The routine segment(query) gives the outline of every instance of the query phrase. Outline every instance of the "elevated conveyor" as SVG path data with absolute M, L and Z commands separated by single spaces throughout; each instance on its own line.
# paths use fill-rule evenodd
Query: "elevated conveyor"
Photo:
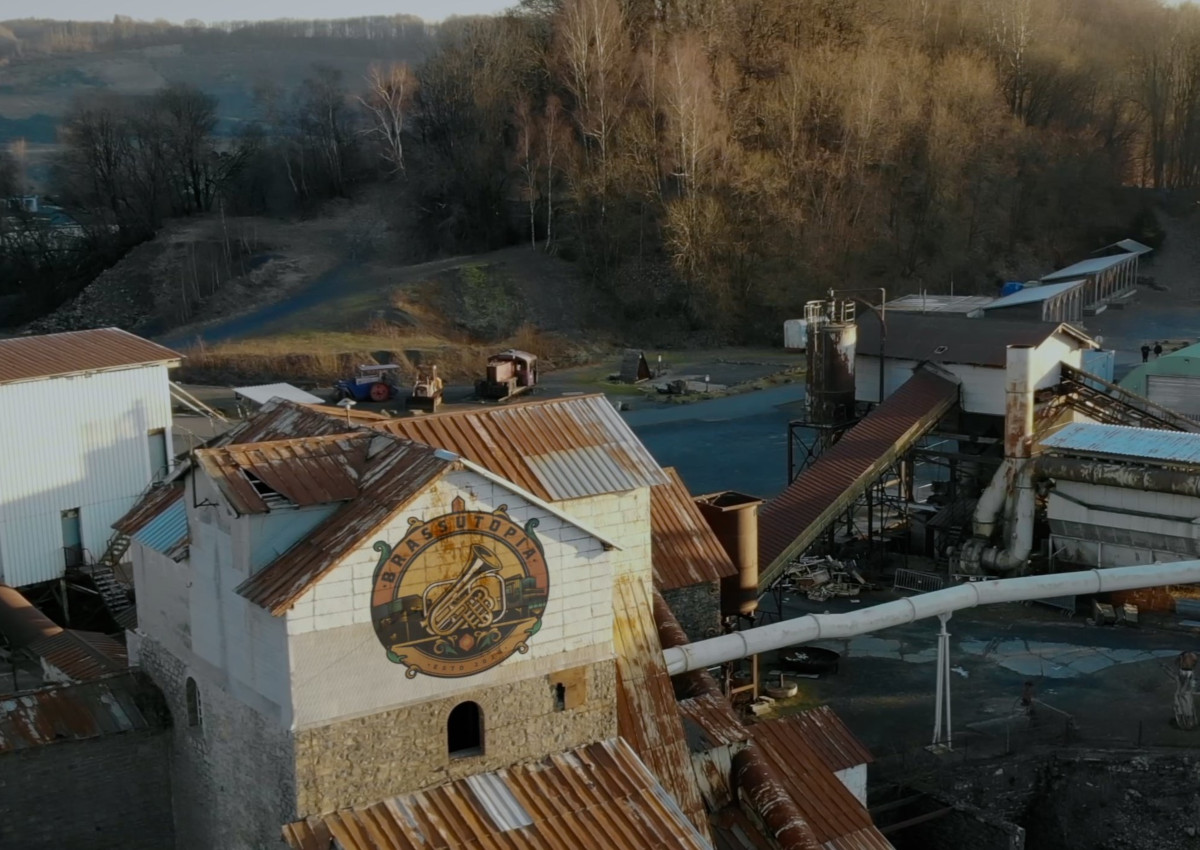
M 1064 407 L 1080 413 L 1096 423 L 1188 432 L 1200 432 L 1200 423 L 1153 402 L 1124 388 L 1064 363 L 1061 367 L 1061 381 L 1055 389 L 1055 397 L 1042 416 L 1043 421 L 1051 421 Z
M 759 589 L 764 592 L 783 571 L 790 560 L 801 554 L 893 463 L 934 427 L 957 404 L 959 387 L 956 377 L 928 366 L 921 366 L 905 384 L 850 430 L 790 484 L 784 492 L 761 507 L 759 514 Z

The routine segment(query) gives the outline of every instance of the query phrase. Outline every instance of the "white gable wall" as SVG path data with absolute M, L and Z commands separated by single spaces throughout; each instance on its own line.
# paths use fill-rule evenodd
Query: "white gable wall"
M 163 428 L 169 433 L 172 424 L 167 367 L 159 365 L 0 385 L 0 441 L 7 449 L 0 453 L 0 580 L 15 587 L 62 577 L 65 571 L 61 511 L 79 507 L 83 547 L 95 558 L 101 557 L 112 534 L 111 525 L 130 509 L 151 480 L 149 430 Z
M 537 676 L 610 658 L 613 652 L 612 556 L 595 537 L 522 498 L 518 494 L 467 469 L 449 473 L 431 486 L 394 518 L 387 529 L 364 537 L 358 548 L 299 599 L 286 615 L 295 728 L 302 729 Z M 418 675 L 410 680 L 403 665 L 392 663 L 377 638 L 370 617 L 372 578 L 380 555 L 371 547 L 379 539 L 393 546 L 407 534 L 409 516 L 424 521 L 451 511 L 454 497 L 464 498 L 467 510 L 495 510 L 502 505 L 518 525 L 537 517 L 537 534 L 544 547 L 551 588 L 540 630 L 530 640 L 527 654 L 515 654 L 489 670 L 458 679 Z M 648 489 L 610 497 L 610 509 L 623 518 L 642 508 L 644 514 L 631 524 L 645 524 L 648 557 Z M 599 525 L 581 518 L 583 525 Z
M 193 473 L 185 493 L 190 537 L 189 558 L 170 569 L 157 560 L 170 560 L 137 545 L 134 556 L 139 600 L 139 630 L 160 643 L 185 665 L 194 678 L 219 687 L 282 725 L 290 723 L 290 694 L 288 671 L 286 623 L 237 594 L 235 588 L 249 576 L 250 523 L 233 515 L 205 474 Z M 150 616 L 142 621 L 143 609 Z

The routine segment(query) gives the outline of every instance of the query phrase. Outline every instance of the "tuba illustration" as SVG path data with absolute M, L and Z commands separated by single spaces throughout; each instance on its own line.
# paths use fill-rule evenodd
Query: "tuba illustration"
M 490 625 L 503 616 L 506 610 L 505 588 L 500 572 L 502 566 L 492 551 L 478 544 L 471 546 L 471 558 L 461 574 L 455 579 L 429 584 L 422 597 L 427 619 L 421 624 L 430 632 L 442 637 L 466 627 L 480 629 Z

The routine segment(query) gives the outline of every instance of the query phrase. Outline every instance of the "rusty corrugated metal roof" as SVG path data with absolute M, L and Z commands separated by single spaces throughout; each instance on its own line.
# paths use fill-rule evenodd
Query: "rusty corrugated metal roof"
M 161 695 L 147 679 L 139 674 L 126 673 L 91 682 L 0 696 L 0 753 L 16 752 L 55 743 L 86 740 L 104 735 L 166 727 L 168 714 Z
M 132 509 L 113 524 L 114 529 L 128 535 L 133 535 L 183 496 L 184 488 L 181 482 L 156 487 L 145 494 Z
M 101 633 L 70 630 L 64 630 L 55 635 L 44 637 L 26 646 L 27 651 L 42 658 L 49 665 L 59 670 L 75 682 L 82 682 L 126 670 L 129 666 L 126 647 L 120 642 Z
M 365 452 L 365 466 L 358 481 L 358 492 L 348 503 L 321 523 L 293 547 L 237 588 L 237 593 L 281 616 L 293 602 L 365 538 L 400 511 L 429 484 L 453 466 L 454 462 L 438 456 L 432 448 L 392 436 L 370 432 L 365 435 L 370 441 Z
M 717 580 L 737 574 L 737 569 L 700 511 L 675 469 L 665 468 L 669 483 L 652 486 L 650 493 L 651 508 L 652 556 L 656 585 L 662 590 L 671 590 Z
M 832 521 L 899 455 L 930 429 L 958 400 L 958 383 L 922 367 L 893 394 L 825 451 L 778 496 L 764 504 L 759 511 L 759 541 L 760 587 L 766 588 L 782 570 L 790 558 L 803 552 Z
M 735 566 L 700 513 L 679 477 L 661 469 L 631 429 L 602 394 L 523 404 L 390 420 L 375 427 L 459 454 L 540 497 L 552 502 L 649 486 L 651 492 L 652 556 L 656 585 L 668 591 L 737 574 Z
M 350 433 L 356 430 L 361 423 L 357 420 L 374 422 L 384 418 L 370 413 L 370 419 L 365 419 L 366 413 L 353 412 L 349 424 L 344 412 L 337 409 L 301 404 L 277 398 L 269 401 L 251 416 L 210 443 L 213 447 Z
M 711 845 L 694 829 L 626 742 L 619 739 L 590 745 L 531 764 L 518 765 L 456 781 L 426 791 L 316 817 L 282 827 L 283 837 L 294 850 L 425 850 L 480 850 L 503 847 L 509 850 L 578 850 L 582 848 L 639 848 L 669 850 L 703 850 Z
M 457 453 L 544 499 L 554 502 L 669 483 L 658 464 L 604 395 L 597 394 L 512 405 L 389 420 L 373 427 Z
M 827 704 L 778 720 L 794 728 L 794 733 L 804 737 L 826 766 L 834 772 L 873 762 L 872 755 L 840 718 Z
M 360 479 L 366 464 L 368 446 L 373 438 L 372 434 L 366 432 L 233 445 L 199 450 L 194 454 L 197 461 L 238 514 L 268 513 L 279 496 L 292 506 L 306 506 L 351 500 L 358 495 Z
M 830 850 L 892 850 L 892 845 L 874 825 L 868 812 L 850 791 L 834 774 L 810 739 L 811 729 L 806 724 L 793 722 L 788 717 L 754 724 L 749 727 L 750 733 L 786 791 L 788 797 L 798 805 L 819 842 Z
M 741 743 L 751 738 L 749 733 L 724 696 L 718 693 L 705 693 L 679 701 L 678 709 L 683 718 L 685 732 L 692 750 L 706 750 Z
M 0 384 L 73 374 L 157 364 L 177 365 L 183 357 L 179 353 L 117 328 L 105 328 L 34 336 L 16 337 L 0 341 Z
M 630 576 L 618 576 L 614 588 L 614 646 L 617 657 L 618 731 L 677 802 L 691 823 L 707 837 L 707 818 L 692 768 L 690 755 L 670 678 L 667 674 L 652 613 L 652 590 Z

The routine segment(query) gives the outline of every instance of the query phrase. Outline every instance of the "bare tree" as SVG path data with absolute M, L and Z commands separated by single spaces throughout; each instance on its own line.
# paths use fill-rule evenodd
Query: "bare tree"
M 403 172 L 405 168 L 403 140 L 405 121 L 415 98 L 416 78 L 406 63 L 393 63 L 385 69 L 378 65 L 372 65 L 367 76 L 367 92 L 365 96 L 358 96 L 358 100 L 368 114 L 369 124 L 365 132 L 376 140 L 389 174 Z

